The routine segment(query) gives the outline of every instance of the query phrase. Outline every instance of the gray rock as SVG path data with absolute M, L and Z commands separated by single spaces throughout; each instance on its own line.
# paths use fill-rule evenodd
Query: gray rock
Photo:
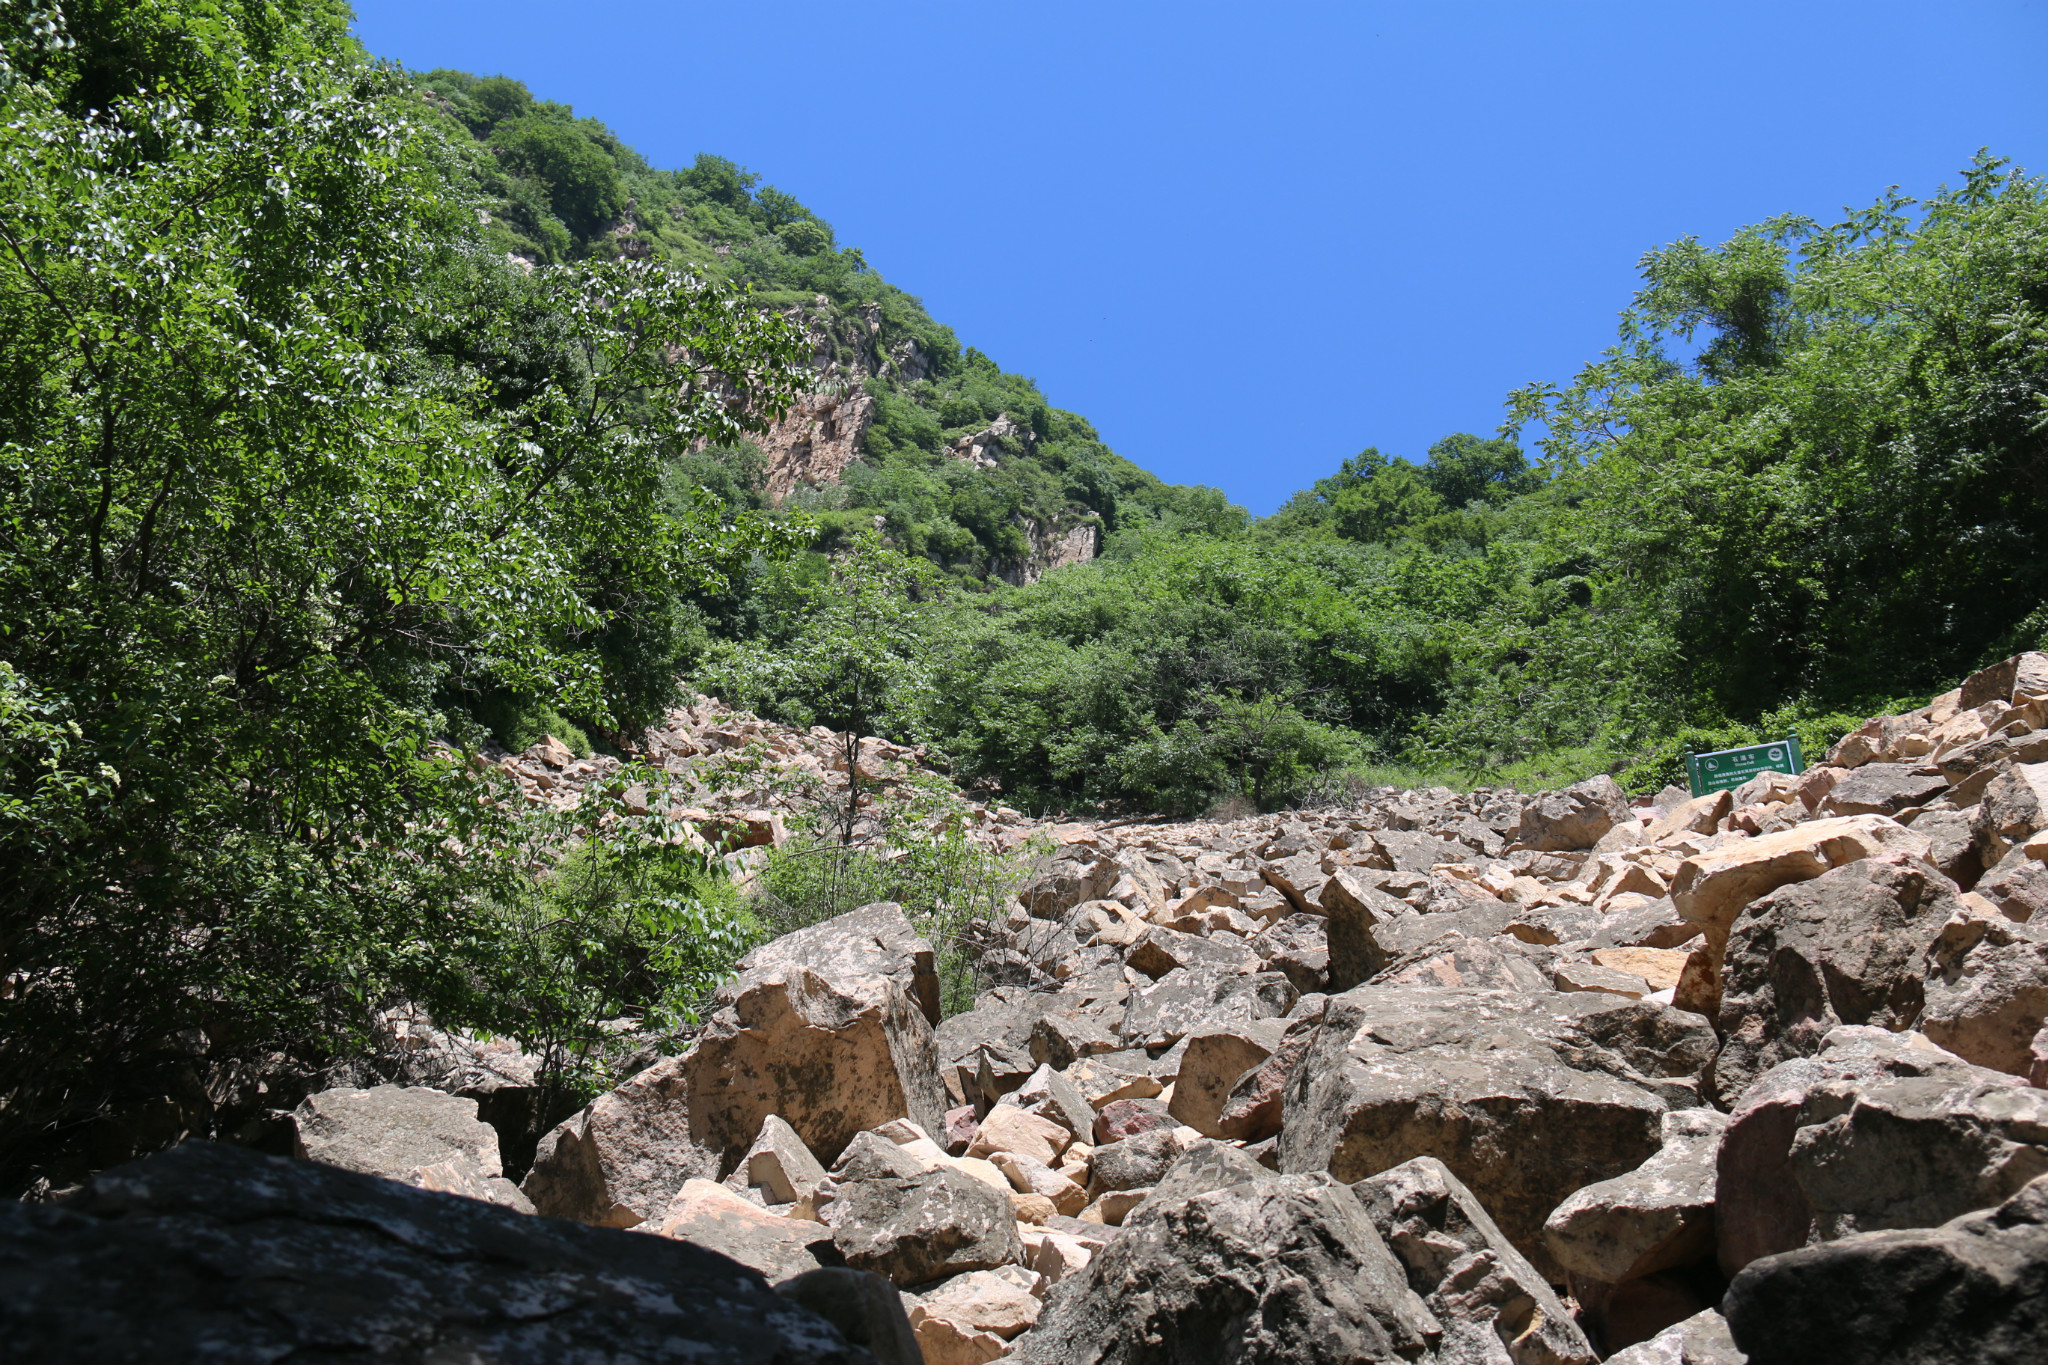
M 1947 877 L 1965 889 L 1972 887 L 1982 874 L 1983 866 L 1976 848 L 1972 811 L 1929 810 L 1921 812 L 1909 825 L 1915 832 L 1928 838 L 1932 846 L 1930 862 Z
M 1169 1129 L 1163 1128 L 1105 1143 L 1097 1147 L 1091 1158 L 1090 1197 L 1106 1192 L 1154 1187 L 1184 1151 Z
M 1569 851 L 1589 849 L 1616 824 L 1630 817 L 1626 795 L 1612 778 L 1602 774 L 1557 792 L 1544 793 L 1532 799 L 1524 809 L 1514 838 L 1524 847 L 1540 851 Z
M 1511 938 L 1474 940 L 1454 931 L 1428 945 L 1395 960 L 1372 979 L 1373 986 L 1385 987 L 1413 985 L 1433 987 L 1507 991 L 1550 992 L 1554 981 L 1548 966 L 1549 953 Z
M 878 976 L 891 980 L 920 1007 L 930 1025 L 940 1023 L 940 987 L 932 945 L 915 931 L 899 904 L 879 901 L 780 937 L 751 951 L 737 964 L 735 977 L 719 989 L 713 1000 L 718 1006 L 732 1005 L 753 981 L 780 977 L 792 968 L 805 968 L 839 987 L 859 978 Z
M 1316 909 L 1326 875 L 1322 870 L 1320 851 L 1297 853 L 1281 859 L 1260 862 L 1260 872 L 1265 881 L 1282 895 L 1297 913 L 1311 913 Z
M 1037 1325 L 1016 1341 L 1011 1365 L 1225 1365 L 1354 1365 L 1428 1358 L 1440 1333 L 1351 1190 L 1314 1174 L 1260 1179 L 1168 1203 L 1149 1202 L 1080 1273 L 1060 1282 Z
M 1100 1053 L 1119 1050 L 1123 1044 L 1114 1028 L 1115 1020 L 1106 1021 L 1098 1015 L 1092 1013 L 1073 1015 L 1044 1015 L 1033 1025 L 1028 1046 L 1030 1056 L 1040 1064 L 1063 1070 L 1082 1058 Z
M 1748 1365 L 1900 1365 L 2036 1365 L 2048 1357 L 2048 1180 L 2036 1180 L 1994 1210 L 1967 1214 L 1934 1228 L 1870 1233 L 1762 1259 L 1747 1267 L 1731 1284 L 1723 1306 L 1734 1341 L 1747 1355 Z
M 1606 917 L 1590 938 L 1590 945 L 1593 949 L 1620 947 L 1678 948 L 1702 934 L 1701 926 L 1682 920 L 1669 897 L 1662 897 L 1638 908 L 1613 912 Z
M 2017 845 L 2048 826 L 2048 762 L 2015 763 L 1990 781 L 1984 790 L 1973 825 L 1978 853 L 1985 867 L 1995 866 Z
M 1717 1156 L 1715 1218 L 1720 1266 L 1731 1275 L 1758 1258 L 1859 1231 L 1928 1226 L 1999 1202 L 2048 1168 L 2048 1094 L 2015 1077 L 1972 1065 L 1917 1036 L 1844 1025 L 1831 1032 L 1817 1056 L 1783 1063 L 1760 1076 L 1734 1107 Z
M 879 1365 L 926 1365 L 905 1311 L 901 1294 L 885 1277 L 845 1267 L 823 1267 L 776 1285 L 776 1292 L 831 1323 L 850 1344 L 868 1349 Z
M 2025 856 L 2023 852 L 2017 849 L 1987 870 L 1973 889 L 2006 917 L 2017 922 L 2029 922 L 2037 918 L 2048 924 L 2048 865 Z
M 1633 1172 L 1580 1189 L 1550 1214 L 1544 1225 L 1545 1240 L 1555 1259 L 1575 1278 L 1612 1285 L 1712 1258 L 1715 1250 L 1713 1217 L 1717 1151 L 1727 1116 L 1708 1108 L 1667 1112 L 1662 1119 L 1662 1148 Z
M 1958 904 L 1954 885 L 1923 862 L 1900 854 L 1882 854 L 1838 867 L 1813 880 L 1782 887 L 1750 903 L 1734 920 L 1725 953 L 1718 1023 L 1724 1042 L 1713 1073 L 1714 1094 L 1724 1104 L 1732 1104 L 1764 1070 L 1793 1057 L 1814 1055 L 1827 1031 L 1841 1024 L 1874 1025 L 1895 1031 L 1913 1026 L 1923 1007 L 1923 955 Z
M 908 1178 L 879 1177 L 850 1179 L 840 1185 L 819 1211 L 848 1267 L 880 1273 L 899 1286 L 919 1284 L 966 1272 L 1023 1263 L 1024 1249 L 1008 1197 L 985 1183 L 950 1167 L 939 1167 Z
M 1257 958 L 1244 940 L 1227 937 L 1209 939 L 1156 925 L 1149 928 L 1128 950 L 1125 960 L 1129 967 L 1157 980 L 1178 969 L 1203 970 L 1226 974 L 1257 969 Z
M 1331 990 L 1347 990 L 1370 979 L 1386 966 L 1392 954 L 1374 931 L 1385 922 L 1413 916 L 1413 909 L 1349 870 L 1340 868 L 1332 874 L 1322 889 L 1320 906 L 1327 919 L 1328 976 Z
M 1979 1066 L 2027 1077 L 2033 1064 L 2032 1043 L 2048 1019 L 2048 917 L 2023 923 L 1973 918 L 1946 925 L 1930 949 L 1926 1005 L 1920 1021 L 1921 1030 L 1936 1044 Z
M 1852 770 L 1831 789 L 1820 805 L 1821 814 L 1833 816 L 1876 814 L 1894 816 L 1910 807 L 1922 806 L 1938 798 L 1951 784 L 1940 774 L 1921 774 L 1918 764 L 1871 762 Z
M 10 1357 L 53 1365 L 244 1363 L 340 1358 L 417 1363 L 470 1360 L 536 1365 L 579 1359 L 633 1362 L 703 1361 L 708 1365 L 872 1362 L 823 1318 L 775 1294 L 758 1274 L 712 1251 L 665 1239 L 541 1219 L 317 1163 L 262 1156 L 246 1149 L 195 1142 L 100 1175 L 61 1205 L 0 1204 L 0 1336 Z
M 1568 1310 L 1538 1271 L 1516 1251 L 1472 1192 L 1435 1157 L 1419 1157 L 1351 1186 L 1405 1271 L 1409 1284 L 1445 1328 L 1439 1359 L 1542 1361 L 1549 1365 L 1590 1365 L 1598 1358 Z
M 1278 972 L 1224 975 L 1200 969 L 1182 968 L 1168 974 L 1148 987 L 1142 986 L 1131 992 L 1122 1028 L 1123 1037 L 1132 1047 L 1169 1048 L 1196 1028 L 1208 1024 L 1284 1016 L 1300 997 L 1297 988 Z
M 1607 1365 L 1746 1365 L 1747 1357 L 1736 1346 L 1725 1319 L 1715 1309 L 1707 1309 L 1659 1333 L 1651 1340 L 1628 1347 L 1607 1357 Z
M 1263 1178 L 1273 1173 L 1243 1150 L 1221 1141 L 1203 1141 L 1187 1149 L 1161 1173 L 1154 1184 L 1152 1196 L 1127 1221 L 1126 1226 L 1148 1217 L 1147 1210 L 1158 1211 L 1178 1201 Z
M 1557 1270 L 1541 1237 L 1542 1221 L 1566 1196 L 1587 1185 L 1632 1171 L 1661 1147 L 1661 1116 L 1668 1108 L 1697 1106 L 1697 1089 L 1690 1079 L 1711 1055 L 1712 1033 L 1706 1021 L 1652 1004 L 1592 993 L 1544 994 L 1363 987 L 1330 998 L 1324 1020 L 1287 1086 L 1279 1162 L 1289 1172 L 1327 1170 L 1342 1181 L 1359 1180 L 1421 1155 L 1439 1155 L 1484 1203 L 1517 1248 L 1547 1276 Z
M 1460 843 L 1417 832 L 1383 831 L 1374 837 L 1397 871 L 1425 874 L 1435 865 L 1471 862 L 1474 852 Z
M 366 1089 L 339 1087 L 308 1096 L 294 1112 L 295 1155 L 352 1171 L 399 1180 L 411 1185 L 483 1199 L 531 1214 L 535 1206 L 503 1175 L 497 1131 L 478 1119 L 478 1101 L 424 1088 L 388 1084 Z
M 1018 891 L 1018 898 L 1034 918 L 1059 921 L 1076 906 L 1087 901 L 1105 898 L 1123 871 L 1114 860 L 1099 856 L 1088 850 L 1074 849 L 1075 856 L 1058 858 L 1049 867 L 1030 878 Z

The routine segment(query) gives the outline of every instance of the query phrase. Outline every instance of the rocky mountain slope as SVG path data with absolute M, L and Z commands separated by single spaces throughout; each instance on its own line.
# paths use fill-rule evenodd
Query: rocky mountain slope
M 1227 821 L 1035 825 L 1003 807 L 975 807 L 975 836 L 998 848 L 1051 842 L 1004 918 L 968 936 L 992 985 L 967 1012 L 942 1018 L 935 951 L 894 904 L 874 904 L 770 942 L 744 959 L 699 1037 L 551 1130 L 516 1188 L 476 1101 L 519 1086 L 520 1059 L 456 1038 L 439 1086 L 327 1090 L 297 1109 L 297 1162 L 196 1143 L 100 1176 L 65 1203 L 8 1209 L 0 1244 L 0 1321 L 40 1359 L 199 1359 L 204 1342 L 237 1339 L 251 1360 L 341 1344 L 371 1359 L 554 1359 L 573 1345 L 620 1360 L 971 1362 L 1551 1362 L 2034 1361 L 2048 1332 L 2048 654 L 1988 668 L 1916 712 L 1872 720 L 1801 777 L 1766 774 L 1733 792 L 1632 801 L 1604 777 L 1556 793 L 1384 791 L 1348 807 Z M 751 745 L 829 775 L 830 744 L 702 704 L 674 714 L 647 753 L 690 773 Z M 542 746 L 501 761 L 538 799 L 561 800 L 603 768 Z M 775 814 L 707 781 L 701 827 L 773 842 Z M 878 782 L 907 772 L 917 753 L 875 744 L 859 760 Z

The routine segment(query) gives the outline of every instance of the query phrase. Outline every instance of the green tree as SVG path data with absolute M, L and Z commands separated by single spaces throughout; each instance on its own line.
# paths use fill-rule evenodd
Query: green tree
M 589 236 L 618 217 L 625 205 L 625 192 L 612 156 L 575 123 L 543 114 L 528 114 L 495 125 L 489 139 L 513 172 L 533 178 L 545 188 L 552 212 L 578 236 Z
M 730 442 L 782 409 L 804 375 L 799 337 L 731 291 L 648 265 L 561 269 L 526 281 L 476 244 L 473 206 L 448 194 L 441 149 L 406 125 L 397 82 L 347 57 L 236 66 L 237 103 L 202 128 L 173 99 L 136 95 L 87 124 L 49 86 L 16 82 L 0 133 L 0 651 L 6 787 L 0 791 L 0 976 L 0 1156 L 15 1170 L 31 1134 L 81 1135 L 124 1089 L 174 1097 L 165 1132 L 108 1135 L 122 1143 L 166 1141 L 201 1120 L 182 1110 L 195 1049 L 217 1062 L 346 1035 L 375 1006 L 402 996 L 459 1023 L 487 1011 L 475 988 L 503 943 L 488 908 L 506 869 L 486 854 L 505 818 L 439 741 L 452 726 L 436 699 L 453 680 L 487 674 L 610 721 L 623 697 L 591 637 L 607 624 L 581 572 L 597 555 L 684 589 L 781 542 L 759 525 L 661 505 L 663 452 L 701 438 Z M 435 328 L 480 296 L 458 284 L 492 273 L 533 295 L 574 366 L 516 391 L 425 343 Z

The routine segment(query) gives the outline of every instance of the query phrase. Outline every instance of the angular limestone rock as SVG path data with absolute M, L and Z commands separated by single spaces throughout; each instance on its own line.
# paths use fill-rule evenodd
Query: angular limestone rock
M 399 1180 L 417 1187 L 482 1199 L 531 1214 L 535 1206 L 503 1175 L 497 1131 L 478 1119 L 478 1101 L 426 1088 L 388 1084 L 366 1089 L 339 1087 L 307 1096 L 294 1113 L 295 1155 L 344 1169 Z
M 542 1219 L 313 1162 L 269 1157 L 231 1146 L 193 1142 L 96 1177 L 61 1205 L 0 1204 L 0 1337 L 10 1358 L 54 1364 L 108 1361 L 476 1360 L 528 1365 L 587 1359 L 619 1362 L 700 1361 L 708 1365 L 777 1365 L 791 1361 L 862 1365 L 874 1358 L 846 1341 L 826 1320 L 774 1293 L 757 1273 L 712 1251 L 665 1239 Z
M 1758 898 L 1737 915 L 1726 944 L 1718 1022 L 1724 1041 L 1713 1075 L 1716 1097 L 1731 1105 L 1759 1074 L 1782 1061 L 1816 1053 L 1826 1032 L 1841 1024 L 1879 1026 L 1896 1032 L 1915 1025 L 1924 1003 L 1924 953 L 1959 905 L 1955 885 L 1926 863 L 1893 852 L 1862 859 Z
M 1727 1116 L 1710 1109 L 1672 1111 L 1662 1117 L 1662 1149 L 1633 1172 L 1580 1189 L 1550 1214 L 1544 1225 L 1545 1240 L 1557 1262 L 1578 1279 L 1612 1285 L 1713 1257 L 1715 1248 L 1713 1217 L 1717 1151 Z
M 913 1001 L 888 977 L 857 978 L 840 989 L 800 966 L 754 980 L 711 1019 L 691 1050 L 635 1076 L 544 1137 L 523 1188 L 543 1214 L 627 1228 L 657 1213 L 686 1178 L 718 1179 L 744 1157 L 768 1115 L 779 1115 L 815 1155 L 832 1161 L 857 1133 L 906 1116 L 929 1132 L 942 1128 L 946 1095 L 937 1075 L 929 1026 Z
M 1017 1365 L 1141 1365 L 1169 1361 L 1229 1361 L 1236 1365 L 1335 1365 L 1427 1359 L 1441 1332 L 1350 1190 L 1319 1175 L 1268 1177 L 1143 1209 L 1050 1302 L 1036 1326 L 1017 1340 L 1011 1359 Z
M 1406 1271 L 1409 1283 L 1446 1330 L 1440 1355 L 1453 1360 L 1507 1359 L 1547 1362 L 1551 1365 L 1589 1365 L 1598 1358 L 1566 1307 L 1534 1267 L 1515 1250 L 1472 1193 L 1437 1158 L 1419 1157 L 1352 1186 L 1373 1222 Z
M 1522 1254 L 1547 1275 L 1557 1270 L 1542 1239 L 1542 1220 L 1573 1191 L 1637 1168 L 1661 1147 L 1661 1117 L 1668 1108 L 1697 1106 L 1695 1076 L 1713 1047 L 1706 1022 L 1650 1003 L 1591 993 L 1527 995 L 1490 992 L 1364 987 L 1329 998 L 1324 1022 L 1292 1075 L 1279 1145 L 1280 1168 L 1289 1172 L 1327 1170 L 1340 1180 L 1356 1181 L 1423 1155 L 1438 1155 L 1476 1194 Z
M 2032 1043 L 2048 1020 L 2048 923 L 1960 916 L 1944 927 L 1929 951 L 1927 999 L 1919 1027 L 1933 1042 L 1975 1064 L 2026 1077 L 2034 1064 Z
M 1628 818 L 1628 799 L 1614 779 L 1603 774 L 1559 791 L 1538 795 L 1525 807 L 1514 837 L 1525 847 L 1541 851 L 1566 851 L 1590 849 L 1617 824 Z
M 766 1203 L 793 1203 L 807 1197 L 825 1175 L 824 1169 L 793 1129 L 776 1114 L 764 1117 L 758 1136 L 725 1183 L 734 1192 L 756 1189 Z
M 1188 1035 L 1169 1111 L 1174 1118 L 1211 1138 L 1223 1138 L 1222 1115 L 1236 1084 L 1245 1073 L 1263 1064 L 1279 1047 L 1288 1027 L 1287 1021 L 1275 1018 L 1242 1022 L 1203 1029 Z
M 986 1183 L 945 1166 L 910 1176 L 871 1176 L 840 1181 L 834 1198 L 819 1211 L 847 1265 L 881 1274 L 900 1286 L 920 1284 L 948 1276 L 1023 1262 L 1024 1249 L 1008 1197 Z
M 932 945 L 917 933 L 897 903 L 879 901 L 782 936 L 749 952 L 737 965 L 737 976 L 714 997 L 717 1005 L 731 1005 L 752 982 L 782 975 L 792 968 L 804 968 L 832 983 L 843 984 L 871 976 L 891 980 L 916 1003 L 932 1026 L 940 1022 L 940 988 Z
M 1758 1258 L 1860 1231 L 1930 1225 L 1999 1202 L 2048 1169 L 2048 1094 L 2010 1075 L 1971 1065 L 1916 1035 L 1843 1025 L 1829 1034 L 1817 1056 L 1783 1063 L 1760 1076 L 1734 1107 L 1717 1156 L 1715 1218 L 1720 1266 L 1731 1275 Z
M 725 1187 L 705 1180 L 688 1180 L 660 1214 L 641 1229 L 718 1252 L 760 1273 L 774 1285 L 838 1260 L 829 1230 L 816 1223 L 771 1214 Z
M 1995 1209 L 1964 1215 L 1933 1228 L 1870 1233 L 1758 1260 L 1736 1277 L 1723 1304 L 1734 1341 L 1747 1355 L 1748 1365 L 1805 1365 L 1819 1360 L 1835 1365 L 2033 1365 L 2048 1351 L 2048 1180 L 2036 1180 Z
M 1607 1357 L 1607 1365 L 1746 1365 L 1747 1357 L 1736 1346 L 1725 1319 L 1715 1309 L 1707 1309 L 1664 1330 L 1648 1341 L 1629 1347 Z

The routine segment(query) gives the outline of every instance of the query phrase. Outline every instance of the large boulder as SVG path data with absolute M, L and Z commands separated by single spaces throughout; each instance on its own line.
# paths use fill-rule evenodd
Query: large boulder
M 1730 929 L 1725 951 L 1718 1025 L 1724 1041 L 1714 1072 L 1715 1094 L 1729 1105 L 1764 1071 L 1782 1061 L 1816 1053 L 1826 1033 L 1839 1024 L 1872 1025 L 1896 1031 L 1914 1026 L 1923 1008 L 1924 953 L 1959 905 L 1955 885 L 1928 864 L 1901 854 L 1885 854 L 1840 866 L 1812 880 L 1783 887 L 1745 906 Z
M 1944 927 L 1929 951 L 1927 998 L 1919 1028 L 1935 1043 L 1977 1065 L 2022 1076 L 2027 1076 L 2034 1061 L 2030 1045 L 2048 1021 L 2048 922 L 2033 920 L 2020 924 L 2001 917 L 1960 916 Z
M 1523 811 L 1515 836 L 1524 847 L 1541 851 L 1571 851 L 1591 849 L 1609 831 L 1629 817 L 1628 797 L 1612 778 L 1603 774 L 1556 792 L 1545 793 L 1532 799 Z
M 1374 1224 L 1406 1271 L 1409 1283 L 1446 1332 L 1438 1354 L 1445 1361 L 1510 1361 L 1547 1365 L 1590 1365 L 1597 1357 L 1569 1311 L 1542 1276 L 1512 1246 L 1471 1191 L 1435 1157 L 1419 1157 L 1352 1186 Z
M 847 1266 L 882 1274 L 900 1286 L 924 1283 L 958 1274 L 1023 1262 L 1025 1253 L 1009 1198 L 989 1184 L 950 1167 L 941 1166 L 910 1175 L 854 1174 L 826 1182 L 831 1197 L 818 1210 Z
M 822 1318 L 775 1294 L 759 1274 L 715 1252 L 674 1241 L 547 1220 L 314 1162 L 268 1157 L 240 1148 L 196 1142 L 99 1175 L 61 1205 L 0 1204 L 0 1337 L 10 1358 L 62 1365 L 351 1359 L 417 1363 L 469 1360 L 535 1365 L 578 1359 L 635 1362 L 703 1361 L 707 1365 L 874 1362 Z
M 529 1213 L 535 1208 L 503 1174 L 497 1131 L 478 1119 L 478 1101 L 431 1089 L 388 1084 L 366 1089 L 339 1087 L 308 1096 L 294 1112 L 295 1155 L 349 1170 L 399 1180 L 415 1186 L 481 1198 Z
M 1820 804 L 1819 811 L 1828 816 L 1882 815 L 1895 816 L 1909 808 L 1922 806 L 1939 797 L 1950 785 L 1945 777 L 1922 772 L 1918 764 L 1873 762 L 1856 768 L 1831 788 Z
M 1740 912 L 1754 900 L 1784 885 L 1815 879 L 1831 869 L 1890 850 L 1925 860 L 1931 856 L 1931 841 L 1883 815 L 1864 815 L 1812 821 L 1781 832 L 1731 842 L 1697 852 L 1679 865 L 1670 887 L 1671 898 L 1680 917 L 1703 930 L 1702 993 L 1709 998 L 1696 1001 L 1711 1013 L 1718 1010 L 1718 987 L 1727 936 Z
M 1720 1265 L 1731 1275 L 1758 1258 L 1860 1231 L 1932 1226 L 1960 1214 L 1996 1204 L 2048 1169 L 2048 1094 L 2013 1076 L 1972 1065 L 1915 1035 L 1842 1025 L 1826 1038 L 1818 1055 L 1784 1062 L 1761 1075 L 1734 1107 L 1717 1155 L 1715 1221 Z
M 2048 827 L 2048 762 L 2014 764 L 1987 784 L 1973 822 L 1977 850 L 1984 866 L 1990 867 L 2000 862 L 2015 846 L 2025 842 L 2032 835 Z
M 1636 1169 L 1661 1147 L 1661 1116 L 1670 1108 L 1698 1105 L 1696 1077 L 1711 1056 L 1714 1036 L 1705 1021 L 1661 1006 L 1604 994 L 1523 993 L 1363 987 L 1329 998 L 1324 1020 L 1292 1074 L 1284 1102 L 1286 1122 L 1279 1138 L 1279 1167 L 1288 1173 L 1326 1170 L 1346 1183 L 1375 1175 L 1418 1156 L 1437 1155 L 1478 1196 L 1520 1252 L 1548 1276 L 1559 1272 L 1541 1236 L 1544 1217 L 1576 1189 Z
M 1349 1365 L 1424 1359 L 1431 1354 L 1441 1331 L 1350 1189 L 1322 1175 L 1267 1176 L 1185 1198 L 1145 1203 L 1080 1274 L 1061 1281 L 1037 1325 L 1017 1340 L 1012 1365 L 1132 1365 L 1171 1362 L 1242 1365 Z
M 1211 1138 L 1243 1135 L 1224 1131 L 1222 1123 L 1224 1111 L 1240 1078 L 1266 1061 L 1280 1046 L 1289 1026 L 1287 1020 L 1273 1018 L 1202 1028 L 1188 1036 L 1169 1109 L 1171 1116 Z
M 941 1019 L 940 986 L 932 945 L 914 929 L 900 906 L 894 902 L 876 902 L 777 938 L 751 951 L 737 963 L 736 976 L 714 996 L 716 1005 L 730 1005 L 754 982 L 784 975 L 792 968 L 804 968 L 834 984 L 872 977 L 888 978 L 916 1003 L 930 1024 L 937 1025 Z
M 1723 1306 L 1734 1341 L 1747 1355 L 1748 1365 L 1899 1365 L 2034 1365 L 2048 1357 L 2048 1179 L 2037 1179 L 1995 1209 L 1967 1214 L 1933 1228 L 1866 1233 L 1826 1245 L 1771 1256 L 1748 1266 L 1730 1287 Z
M 687 1178 L 720 1179 L 744 1158 L 768 1115 L 779 1115 L 821 1160 L 833 1161 L 855 1134 L 905 1116 L 929 1132 L 942 1131 L 947 1099 L 935 1067 L 931 1030 L 917 1004 L 891 979 L 879 975 L 831 984 L 802 966 L 763 973 L 713 1016 L 691 1050 L 635 1076 L 545 1136 L 522 1188 L 543 1214 L 627 1228 L 656 1215 Z

